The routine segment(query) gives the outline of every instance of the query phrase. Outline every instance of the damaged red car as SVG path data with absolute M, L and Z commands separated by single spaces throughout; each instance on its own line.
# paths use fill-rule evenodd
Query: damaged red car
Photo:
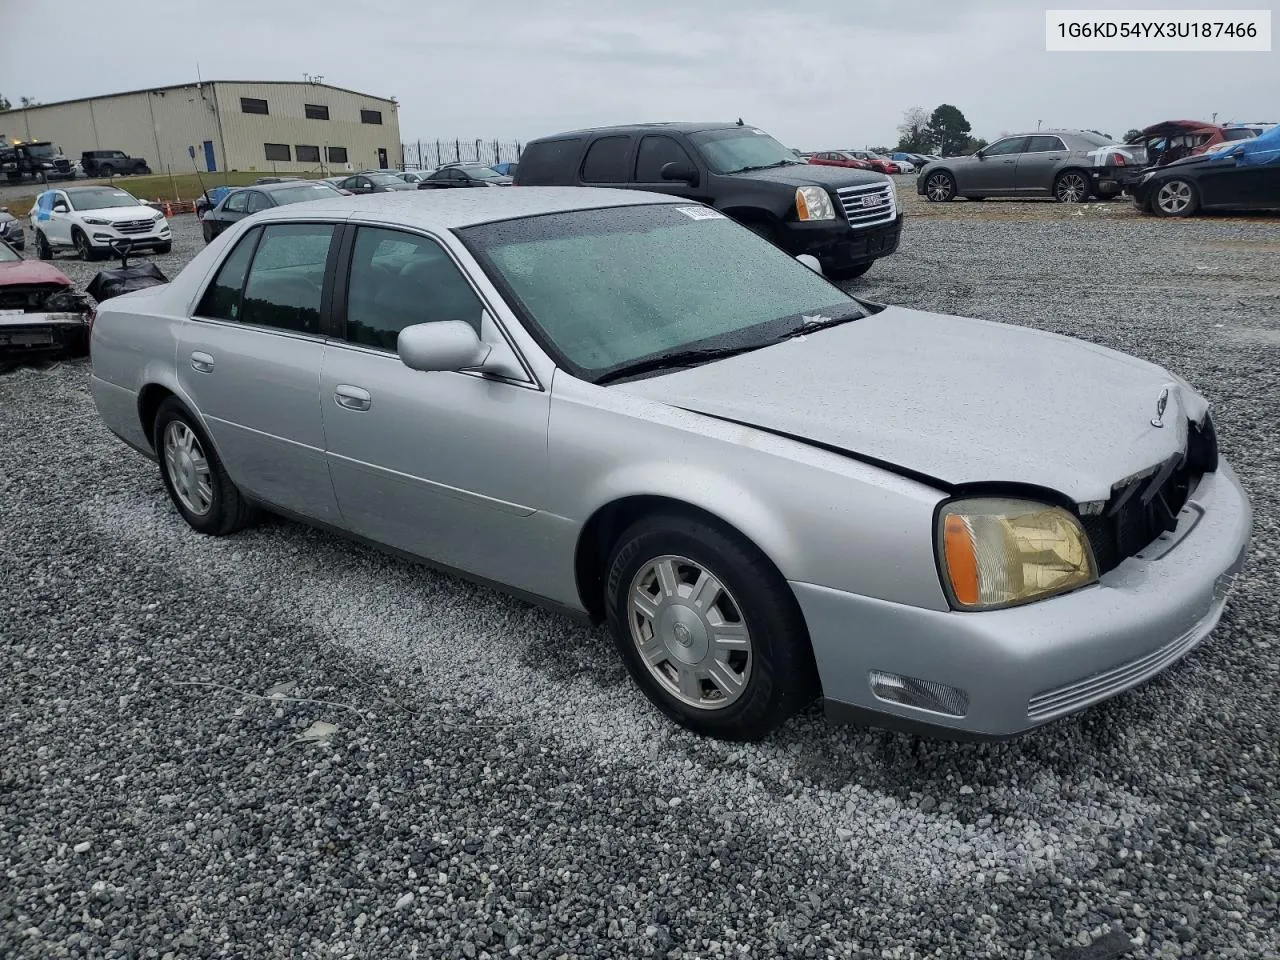
M 6 242 L 0 242 L 0 371 L 27 360 L 87 355 L 92 303 L 75 288 L 71 280 L 51 264 L 36 260 L 26 260 Z
M 1128 143 L 1145 148 L 1147 160 L 1151 166 L 1164 166 L 1183 157 L 1202 155 L 1231 141 L 1247 139 L 1256 136 L 1256 131 L 1248 128 L 1230 128 L 1207 122 L 1188 120 L 1171 120 L 1146 127 Z

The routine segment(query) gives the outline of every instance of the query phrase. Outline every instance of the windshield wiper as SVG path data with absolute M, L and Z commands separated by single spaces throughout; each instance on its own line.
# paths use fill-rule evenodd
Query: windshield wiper
M 774 342 L 779 342 L 803 336 L 824 329 L 848 322 L 864 318 L 869 315 L 858 306 L 852 309 L 845 311 L 836 316 L 827 316 L 821 313 L 810 316 L 805 316 L 801 325 L 779 336 Z
M 731 174 L 756 171 L 775 168 L 787 165 L 801 164 L 801 161 L 795 160 L 784 159 L 774 163 L 759 165 L 745 166 L 728 172 Z
M 705 348 L 670 351 L 643 359 L 611 370 L 597 378 L 594 382 L 599 385 L 640 374 L 675 367 L 686 367 L 709 361 L 723 359 L 758 349 L 768 342 L 732 347 L 710 349 Z

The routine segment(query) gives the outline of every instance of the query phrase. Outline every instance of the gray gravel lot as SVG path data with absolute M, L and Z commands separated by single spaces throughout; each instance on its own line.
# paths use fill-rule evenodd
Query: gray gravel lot
M 0 376 L 0 958 L 529 957 L 1226 958 L 1280 957 L 1280 701 L 1278 680 L 1280 460 L 1275 424 L 1280 404 L 1280 223 L 1267 219 L 1154 221 L 1098 204 L 1079 215 L 1054 206 L 956 205 L 909 220 L 902 251 L 851 288 L 875 299 L 1032 325 L 1094 340 L 1171 366 L 1211 397 L 1223 445 L 1255 501 L 1255 547 L 1221 627 L 1196 652 L 1162 677 L 1114 701 L 1009 744 L 961 745 L 825 724 L 815 708 L 766 744 L 742 746 L 695 739 L 659 719 L 629 682 L 604 636 L 502 596 L 281 520 L 220 541 L 191 533 L 166 500 L 155 467 L 111 438 L 96 419 L 82 362 Z M 178 218 L 174 256 L 158 259 L 170 275 L 201 245 L 191 218 Z M 98 266 L 58 261 L 80 283 Z

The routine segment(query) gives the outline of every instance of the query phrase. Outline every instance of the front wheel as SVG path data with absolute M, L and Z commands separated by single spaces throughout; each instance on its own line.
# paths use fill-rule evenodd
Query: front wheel
M 53 259 L 53 251 L 45 236 L 41 231 L 36 231 L 36 243 L 37 255 L 39 259 L 47 261 Z
M 1187 217 L 1193 215 L 1199 207 L 1198 191 L 1193 183 L 1184 179 L 1175 178 L 1163 182 L 1155 191 L 1151 201 L 1151 207 L 1157 215 L 1168 217 Z
M 823 272 L 828 279 L 839 282 L 848 281 L 859 278 L 867 273 L 873 265 L 874 260 L 866 263 L 850 266 L 829 268 L 824 265 Z
M 153 444 L 158 456 L 163 483 L 172 501 L 188 524 L 199 533 L 217 536 L 230 534 L 248 525 L 253 519 L 254 509 L 237 489 L 224 468 L 218 455 L 192 416 L 177 399 L 170 397 L 161 403 L 154 423 Z
M 1054 195 L 1058 202 L 1065 203 L 1082 203 L 1088 200 L 1091 189 L 1087 175 L 1079 171 L 1069 170 L 1059 175 L 1054 185 Z
M 86 234 L 77 228 L 73 233 L 73 242 L 78 255 L 82 261 L 89 262 L 96 259 L 96 254 Z
M 932 202 L 948 202 L 956 197 L 956 183 L 952 175 L 944 171 L 939 171 L 930 175 L 926 181 L 925 188 L 925 196 Z
M 794 597 L 781 575 L 758 549 L 734 532 L 694 517 L 674 514 L 650 516 L 636 523 L 621 536 L 611 556 L 606 586 L 606 611 L 614 642 L 633 679 L 666 717 L 700 734 L 731 740 L 758 740 L 772 732 L 804 705 L 816 691 L 815 670 L 804 621 Z

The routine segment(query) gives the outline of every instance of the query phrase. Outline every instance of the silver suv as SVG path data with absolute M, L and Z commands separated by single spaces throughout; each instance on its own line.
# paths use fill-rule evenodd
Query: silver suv
M 1125 148 L 1106 137 L 1091 132 L 1054 130 L 1006 136 L 970 156 L 947 158 L 925 165 L 917 179 L 917 193 L 937 202 L 949 201 L 959 196 L 977 200 L 998 196 L 1053 197 L 1063 203 L 1081 203 L 1093 196 L 1109 197 L 1120 193 L 1127 168 Z

